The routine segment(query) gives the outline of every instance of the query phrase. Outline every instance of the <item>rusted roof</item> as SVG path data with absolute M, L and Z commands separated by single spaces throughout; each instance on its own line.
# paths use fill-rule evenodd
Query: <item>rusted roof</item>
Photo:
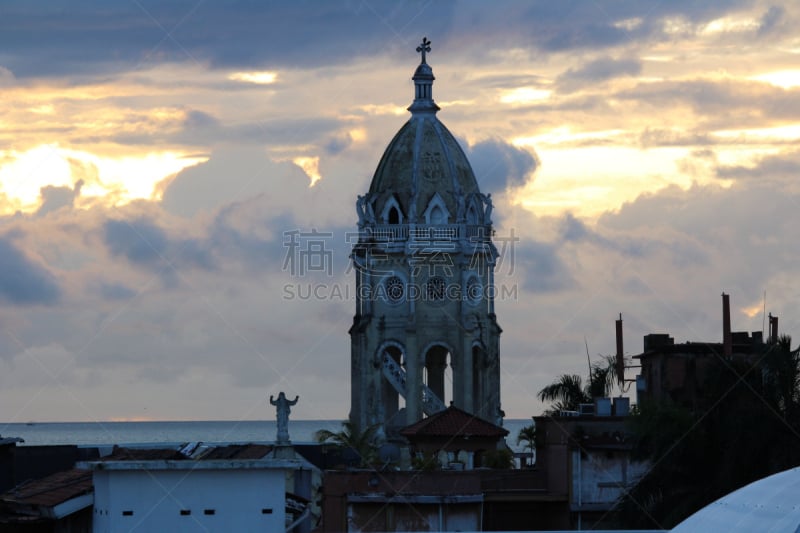
M 272 446 L 256 444 L 238 444 L 234 445 L 217 446 L 201 457 L 202 460 L 225 459 L 260 459 L 266 456 L 272 450 Z
M 405 437 L 465 437 L 499 438 L 508 435 L 508 430 L 477 417 L 452 405 L 445 410 L 423 419 L 416 423 L 406 427 L 399 432 Z
M 130 461 L 153 460 L 175 460 L 188 459 L 182 454 L 177 450 L 170 448 L 155 448 L 151 449 L 145 448 L 130 448 L 115 446 L 111 454 L 100 458 L 101 461 Z
M 20 485 L 0 496 L 0 500 L 7 503 L 41 507 L 54 507 L 73 498 L 92 492 L 93 488 L 91 470 L 72 469 L 53 474 L 44 478 L 27 482 Z

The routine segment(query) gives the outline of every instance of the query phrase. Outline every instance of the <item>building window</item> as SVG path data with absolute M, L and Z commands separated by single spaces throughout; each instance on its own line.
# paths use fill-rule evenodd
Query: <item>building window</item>
M 191 515 L 191 510 L 186 509 L 182 509 L 181 511 L 180 509 L 180 515 L 183 516 L 187 516 Z
M 122 511 L 122 516 L 133 516 L 133 511 L 131 510 L 126 510 Z
M 272 514 L 273 510 L 270 508 L 262 508 L 261 513 L 264 514 Z
M 204 511 L 204 515 L 215 515 L 215 509 L 205 509 Z
M 480 280 L 475 276 L 473 276 L 468 279 L 466 287 L 466 301 L 472 304 L 476 304 L 481 301 L 483 290 Z
M 386 295 L 389 301 L 394 302 L 398 302 L 402 300 L 404 296 L 405 289 L 403 280 L 397 276 L 392 276 L 387 279 L 385 283 Z
M 443 301 L 445 297 L 446 287 L 446 282 L 441 276 L 432 276 L 426 284 L 426 296 L 428 301 L 437 302 Z

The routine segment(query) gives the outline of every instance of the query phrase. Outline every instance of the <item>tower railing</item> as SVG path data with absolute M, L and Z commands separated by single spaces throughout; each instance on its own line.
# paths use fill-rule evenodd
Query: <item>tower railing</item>
M 398 224 L 378 224 L 363 227 L 359 232 L 359 242 L 370 242 L 384 243 L 405 242 L 409 240 L 428 241 L 452 241 L 464 239 L 472 241 L 487 241 L 491 240 L 492 230 L 491 225 L 451 224 L 428 224 L 418 225 Z

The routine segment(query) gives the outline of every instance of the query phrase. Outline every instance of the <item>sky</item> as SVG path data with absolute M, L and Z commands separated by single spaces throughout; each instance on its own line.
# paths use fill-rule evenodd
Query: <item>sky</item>
M 731 294 L 733 331 L 762 331 L 766 312 L 779 316 L 781 331 L 798 337 L 800 174 L 800 5 L 786 1 L 597 0 L 516 2 L 350 1 L 311 2 L 5 0 L 0 30 L 0 421 L 259 420 L 275 417 L 269 394 L 300 395 L 293 419 L 344 419 L 349 412 L 349 329 L 355 309 L 349 233 L 356 231 L 356 197 L 365 193 L 385 146 L 407 119 L 420 40 L 429 37 L 439 117 L 463 145 L 484 193 L 491 193 L 502 258 L 495 279 L 505 289 L 496 306 L 501 333 L 502 404 L 508 418 L 527 418 L 544 410 L 535 394 L 562 373 L 587 375 L 587 360 L 614 353 L 614 321 L 622 312 L 626 355 L 641 353 L 643 334 L 670 333 L 677 341 L 722 341 L 721 293 Z M 287 244 L 288 235 L 315 231 L 324 236 L 326 268 L 298 273 Z

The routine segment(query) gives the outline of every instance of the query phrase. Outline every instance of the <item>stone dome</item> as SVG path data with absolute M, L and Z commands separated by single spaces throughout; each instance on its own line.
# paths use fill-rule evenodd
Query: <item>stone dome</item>
M 431 223 L 463 223 L 470 205 L 482 206 L 481 195 L 473 170 L 464 152 L 452 134 L 435 116 L 439 108 L 433 101 L 432 94 L 433 74 L 423 52 L 422 62 L 417 68 L 413 77 L 415 85 L 415 98 L 409 109 L 412 116 L 401 128 L 389 144 L 380 160 L 370 185 L 368 198 L 378 223 L 389 223 L 387 212 L 393 206 L 400 209 L 399 219 L 390 222 Z M 442 209 L 434 222 L 429 219 L 432 201 Z M 482 223 L 483 208 L 480 208 L 480 219 L 471 223 Z

